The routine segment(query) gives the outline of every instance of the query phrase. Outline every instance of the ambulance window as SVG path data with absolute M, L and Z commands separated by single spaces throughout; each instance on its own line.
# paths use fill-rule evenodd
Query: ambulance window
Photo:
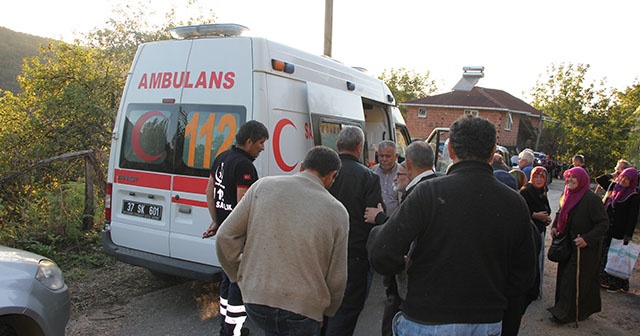
M 321 140 L 321 144 L 331 148 L 338 151 L 336 144 L 339 132 L 341 131 L 343 127 L 349 126 L 353 126 L 360 127 L 362 130 L 362 125 L 348 123 L 337 121 L 321 120 L 319 127 L 319 132 Z M 364 157 L 359 158 L 363 161 Z M 364 155 L 364 150 L 362 154 Z
M 172 156 L 174 152 L 173 139 L 175 135 L 175 122 L 178 110 L 177 106 L 157 104 L 130 104 L 127 109 L 123 133 L 123 142 L 120 163 L 122 168 L 129 168 L 165 172 L 170 172 L 171 168 Z
M 338 134 L 342 128 L 342 124 L 322 121 L 320 125 L 321 144 L 328 147 L 332 148 L 338 152 L 337 146 L 336 146 Z
M 208 176 L 209 170 L 216 156 L 231 147 L 234 142 L 237 131 L 245 121 L 246 109 L 242 106 L 198 105 L 182 105 L 183 109 L 179 123 L 179 132 L 182 136 L 179 156 L 181 160 L 177 163 L 178 173 L 183 174 Z

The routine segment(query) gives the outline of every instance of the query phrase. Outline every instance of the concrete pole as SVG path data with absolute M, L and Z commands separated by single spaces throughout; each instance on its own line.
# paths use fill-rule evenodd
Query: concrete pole
M 333 10 L 333 0 L 325 0 L 325 16 L 324 39 L 324 55 L 331 58 L 332 52 L 332 32 Z

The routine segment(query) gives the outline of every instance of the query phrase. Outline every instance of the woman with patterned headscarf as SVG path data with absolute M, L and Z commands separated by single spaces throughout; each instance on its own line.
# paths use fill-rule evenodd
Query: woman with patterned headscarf
M 601 258 L 600 277 L 600 285 L 609 291 L 613 292 L 620 291 L 627 292 L 629 289 L 629 280 L 621 279 L 607 273 L 604 270 L 607 260 L 607 254 L 612 238 L 624 240 L 624 244 L 628 244 L 631 239 L 636 226 L 640 204 L 640 197 L 637 192 L 638 178 L 638 171 L 634 168 L 630 167 L 623 170 L 616 178 L 613 188 L 610 186 L 606 189 L 613 189 L 611 193 L 604 199 L 604 207 L 609 218 L 610 224 L 609 228 L 604 238 Z
M 582 321 L 592 314 L 601 311 L 601 303 L 599 281 L 599 266 L 600 262 L 602 238 L 607 230 L 609 221 L 600 199 L 595 193 L 590 190 L 589 175 L 582 167 L 574 167 L 564 172 L 565 188 L 560 200 L 560 209 L 555 219 L 550 232 L 551 236 L 564 235 L 569 235 L 573 243 L 572 256 L 566 261 L 558 263 L 556 282 L 555 305 L 548 309 L 552 314 L 551 320 L 557 323 L 568 323 L 576 320 L 576 281 L 577 271 L 579 266 L 579 295 L 578 320 Z M 580 263 L 578 266 L 578 247 L 580 251 Z

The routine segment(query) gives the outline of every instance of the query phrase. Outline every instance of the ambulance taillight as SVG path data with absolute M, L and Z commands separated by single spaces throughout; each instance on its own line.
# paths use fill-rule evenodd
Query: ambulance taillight
M 112 183 L 107 183 L 106 190 L 105 200 L 104 209 L 104 214 L 106 222 L 111 220 L 111 213 L 112 193 Z

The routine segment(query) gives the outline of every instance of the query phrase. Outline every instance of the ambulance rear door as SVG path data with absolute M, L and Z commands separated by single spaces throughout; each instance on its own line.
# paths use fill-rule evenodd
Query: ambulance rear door
M 316 145 L 322 145 L 330 147 L 337 151 L 336 143 L 338 134 L 343 127 L 348 126 L 357 126 L 364 130 L 364 114 L 362 98 L 358 95 L 323 85 L 317 83 L 307 82 L 307 95 L 310 117 L 312 121 L 314 132 L 314 140 Z
M 230 37 L 228 38 L 210 38 L 194 39 L 186 69 L 189 79 L 184 86 L 180 102 L 181 114 L 178 121 L 179 125 L 175 168 L 176 174 L 173 180 L 173 189 L 171 193 L 171 216 L 172 224 L 169 240 L 171 257 L 212 265 L 219 265 L 214 248 L 215 237 L 201 239 L 202 234 L 211 223 L 211 219 L 207 206 L 205 192 L 211 166 L 216 156 L 231 147 L 235 140 L 236 133 L 242 124 L 250 118 L 246 115 L 253 109 L 252 94 L 252 39 L 245 37 Z
M 159 255 L 170 256 L 170 244 L 169 239 L 172 219 L 171 194 L 177 123 L 180 109 L 178 104 L 162 103 L 168 99 L 176 102 L 180 99 L 182 87 L 173 85 L 174 74 L 183 72 L 186 66 L 192 41 L 172 41 L 152 43 L 141 45 L 131 70 L 119 115 L 122 119 L 119 123 L 121 130 L 116 131 L 115 137 L 121 137 L 120 141 L 115 141 L 118 158 L 115 164 L 112 194 L 111 238 L 116 245 Z

